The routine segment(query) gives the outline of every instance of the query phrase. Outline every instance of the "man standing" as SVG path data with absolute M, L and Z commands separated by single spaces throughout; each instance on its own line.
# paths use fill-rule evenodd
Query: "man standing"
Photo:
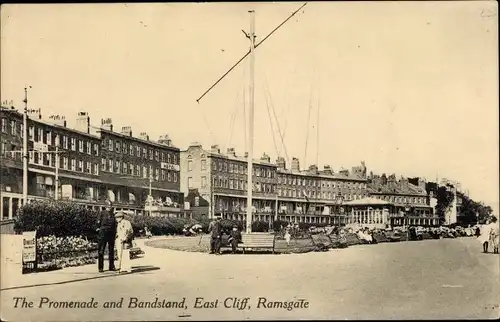
M 216 216 L 216 220 L 211 227 L 211 253 L 214 253 L 218 255 L 220 254 L 220 244 L 222 235 L 222 231 L 221 218 L 219 215 L 217 218 Z
M 100 213 L 98 221 L 98 268 L 99 272 L 103 272 L 104 266 L 104 254 L 106 246 L 108 246 L 109 271 L 115 271 L 114 260 L 114 255 L 115 239 L 117 223 L 116 222 L 115 217 L 112 211 L 112 204 L 108 199 L 106 202 L 106 209 Z
M 232 253 L 235 254 L 237 249 L 238 243 L 242 242 L 241 241 L 241 234 L 238 228 L 238 226 L 234 225 L 232 231 L 231 231 L 229 240 L 231 244 L 232 248 Z
M 117 247 L 119 267 L 118 270 L 121 272 L 131 272 L 130 251 L 130 244 L 132 243 L 133 235 L 133 228 L 130 222 L 126 219 L 124 219 L 124 211 L 118 211 L 115 216 L 117 221 L 116 238 L 115 243 Z

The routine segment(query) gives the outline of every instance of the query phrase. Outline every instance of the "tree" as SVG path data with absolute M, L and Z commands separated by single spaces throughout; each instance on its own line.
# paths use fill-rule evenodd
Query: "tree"
M 437 187 L 436 194 L 437 203 L 436 207 L 436 211 L 441 223 L 445 222 L 445 215 L 452 205 L 454 198 L 454 193 L 450 190 L 448 186 L 442 186 L 438 188 Z

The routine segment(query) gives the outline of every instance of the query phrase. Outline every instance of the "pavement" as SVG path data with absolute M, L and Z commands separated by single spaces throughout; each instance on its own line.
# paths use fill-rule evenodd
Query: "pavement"
M 481 253 L 481 246 L 473 237 L 357 246 L 325 252 L 282 255 L 237 255 L 217 256 L 201 253 L 192 253 L 148 247 L 139 239 L 137 244 L 146 251 L 145 257 L 132 261 L 133 270 L 131 274 L 120 275 L 113 272 L 97 274 L 95 265 L 67 268 L 57 271 L 24 275 L 5 285 L 2 278 L 1 307 L 2 320 L 41 321 L 65 321 L 88 320 L 102 321 L 147 320 L 220 320 L 277 319 L 486 319 L 499 317 L 500 279 L 499 255 Z M 98 308 L 49 308 L 47 303 L 39 309 L 40 301 L 86 301 L 98 302 Z M 159 301 L 184 301 L 183 308 L 133 308 L 128 306 L 133 301 L 154 302 L 157 297 Z M 308 307 L 287 309 L 262 306 L 264 300 L 268 302 L 294 302 L 297 307 L 309 303 Z M 122 303 L 122 308 L 103 308 L 104 302 L 109 302 Z M 249 298 L 248 305 L 243 309 L 245 298 Z

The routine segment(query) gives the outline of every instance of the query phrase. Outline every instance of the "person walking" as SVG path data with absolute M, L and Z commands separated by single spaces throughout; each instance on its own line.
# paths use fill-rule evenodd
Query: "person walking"
M 477 239 L 482 245 L 483 247 L 483 252 L 486 253 L 488 252 L 490 236 L 491 227 L 490 220 L 488 220 L 486 224 L 481 226 L 480 227 L 480 233 Z
M 107 245 L 108 249 L 109 271 L 115 271 L 114 258 L 115 254 L 114 251 L 115 245 L 116 225 L 117 225 L 114 214 L 112 212 L 112 203 L 107 199 L 105 210 L 100 213 L 98 220 L 98 226 L 97 230 L 98 234 L 98 268 L 99 272 L 104 272 L 104 253 Z
M 118 259 L 119 266 L 118 268 L 119 272 L 131 272 L 130 251 L 131 246 L 133 237 L 133 229 L 131 224 L 128 220 L 124 218 L 124 211 L 120 211 L 115 214 L 117 223 L 116 236 L 115 243 L 117 247 Z
M 499 251 L 499 243 L 500 239 L 499 228 L 497 221 L 497 218 L 493 216 L 491 219 L 490 228 L 489 242 L 493 245 L 493 253 L 498 255 Z

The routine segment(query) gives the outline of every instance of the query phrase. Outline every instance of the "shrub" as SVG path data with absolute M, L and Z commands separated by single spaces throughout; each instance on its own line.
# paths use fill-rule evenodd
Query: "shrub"
M 64 201 L 43 200 L 41 201 L 35 201 L 27 204 L 18 210 L 18 215 L 14 224 L 14 228 L 17 233 L 21 233 L 27 231 L 37 230 L 37 237 L 42 237 L 52 235 L 57 237 L 70 236 L 84 236 L 90 239 L 94 240 L 97 234 L 96 231 L 99 212 L 90 210 L 81 205 Z

